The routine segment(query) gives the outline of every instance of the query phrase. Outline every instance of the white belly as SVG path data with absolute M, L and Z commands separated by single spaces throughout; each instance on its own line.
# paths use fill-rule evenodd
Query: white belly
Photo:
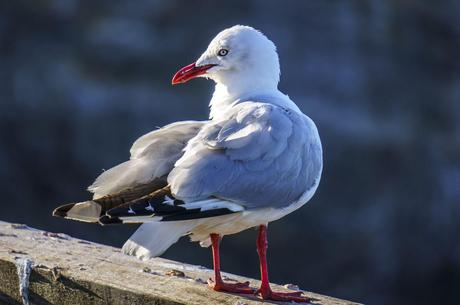
M 223 236 L 238 233 L 249 228 L 267 224 L 270 222 L 277 220 L 298 209 L 310 200 L 316 191 L 319 184 L 319 176 L 314 185 L 310 188 L 296 201 L 284 208 L 268 208 L 249 210 L 221 216 L 200 219 L 196 226 L 191 231 L 190 237 L 192 241 L 199 241 L 201 245 L 206 247 L 210 245 L 209 235 L 213 233 Z

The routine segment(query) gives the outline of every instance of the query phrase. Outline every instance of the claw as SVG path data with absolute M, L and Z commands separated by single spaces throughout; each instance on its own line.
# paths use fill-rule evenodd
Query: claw
M 255 290 L 255 289 L 249 287 L 250 282 L 247 282 L 227 283 L 222 281 L 213 282 L 215 281 L 211 279 L 208 279 L 208 284 L 213 290 L 218 291 L 224 291 L 233 293 L 248 294 L 253 294 Z
M 276 292 L 272 292 L 267 296 L 262 296 L 263 301 L 264 300 L 270 300 L 279 301 L 290 302 L 305 303 L 309 303 L 313 300 L 312 299 L 307 297 L 301 296 L 301 293 L 286 293 Z
M 260 295 L 261 296 L 263 300 L 270 300 L 279 301 L 290 302 L 305 303 L 309 303 L 314 300 L 310 298 L 302 296 L 302 292 L 301 291 L 291 292 L 273 292 L 269 287 L 268 289 L 264 288 L 259 288 L 255 293 L 256 295 Z

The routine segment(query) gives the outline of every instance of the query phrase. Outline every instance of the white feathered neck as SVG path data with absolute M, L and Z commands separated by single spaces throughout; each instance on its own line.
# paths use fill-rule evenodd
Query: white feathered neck
M 198 61 L 200 64 L 207 63 L 213 63 L 215 51 L 225 47 L 229 50 L 229 54 L 224 60 L 221 58 L 215 61 L 219 63 L 219 68 L 207 75 L 216 82 L 215 90 L 212 98 L 210 102 L 210 118 L 217 118 L 229 107 L 239 100 L 259 96 L 272 96 L 278 98 L 282 97 L 293 103 L 277 89 L 280 77 L 280 69 L 279 60 L 275 45 L 264 35 L 251 27 L 238 25 L 225 30 L 218 34 L 211 42 L 206 52 L 202 55 Z

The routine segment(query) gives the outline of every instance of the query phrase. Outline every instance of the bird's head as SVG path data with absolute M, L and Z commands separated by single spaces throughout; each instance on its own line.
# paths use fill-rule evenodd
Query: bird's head
M 278 56 L 275 45 L 265 35 L 251 27 L 247 26 L 236 25 L 221 32 L 211 41 L 205 52 L 201 55 L 197 61 L 179 70 L 174 76 L 172 80 L 173 85 L 186 82 L 191 79 L 197 77 L 204 77 L 213 79 L 216 83 L 224 85 L 228 87 L 234 86 L 244 86 L 276 88 L 279 81 L 280 72 Z

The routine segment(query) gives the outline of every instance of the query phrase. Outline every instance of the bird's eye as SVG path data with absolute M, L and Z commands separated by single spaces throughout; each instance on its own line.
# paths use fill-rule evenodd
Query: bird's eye
M 221 49 L 218 51 L 218 55 L 221 56 L 225 56 L 227 55 L 229 51 L 226 49 Z

